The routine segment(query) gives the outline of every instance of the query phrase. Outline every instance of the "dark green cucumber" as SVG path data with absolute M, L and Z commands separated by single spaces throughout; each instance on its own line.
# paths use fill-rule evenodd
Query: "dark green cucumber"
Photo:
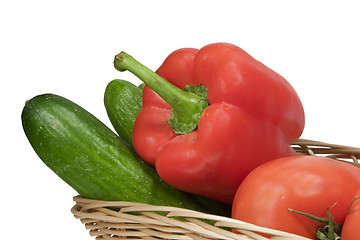
M 117 135 L 91 114 L 76 104 L 62 97 L 51 94 L 45 94 L 34 97 L 26 103 L 21 116 L 24 131 L 34 150 L 43 162 L 82 196 L 86 198 L 111 201 L 115 200 L 139 202 L 160 205 L 180 207 L 206 212 L 216 212 L 216 209 L 206 209 L 189 195 L 170 186 L 161 180 L 154 169 L 139 158 Z
M 138 87 L 130 82 L 123 80 L 115 79 L 108 84 L 105 90 L 104 97 L 104 104 L 110 121 L 118 135 L 122 138 L 132 147 L 132 131 L 134 124 L 136 118 L 141 109 L 142 105 L 142 87 Z

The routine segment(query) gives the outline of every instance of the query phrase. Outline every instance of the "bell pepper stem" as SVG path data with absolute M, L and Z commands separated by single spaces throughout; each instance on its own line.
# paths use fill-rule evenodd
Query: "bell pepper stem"
M 149 87 L 153 90 L 172 107 L 172 112 L 170 120 L 168 122 L 176 133 L 183 134 L 190 132 L 197 128 L 198 122 L 201 114 L 208 105 L 207 99 L 194 93 L 182 90 L 164 79 L 160 76 L 142 64 L 125 52 L 122 52 L 115 56 L 114 63 L 114 67 L 121 72 L 126 70 L 131 72 L 141 80 Z

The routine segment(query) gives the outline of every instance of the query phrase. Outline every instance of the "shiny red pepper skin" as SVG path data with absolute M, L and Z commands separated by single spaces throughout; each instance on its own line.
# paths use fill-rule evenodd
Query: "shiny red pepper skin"
M 179 135 L 174 132 L 168 123 L 171 111 L 171 107 L 149 87 L 145 87 L 143 93 L 143 107 L 136 120 L 133 132 L 133 141 L 135 149 L 142 158 L 151 164 L 155 165 L 160 176 L 169 184 L 182 190 L 209 197 L 224 202 L 231 203 L 238 187 L 248 173 L 261 164 L 273 159 L 287 156 L 296 155 L 290 144 L 300 136 L 304 127 L 304 111 L 300 100 L 296 92 L 284 78 L 255 59 L 237 46 L 225 43 L 214 43 L 206 46 L 199 50 L 191 48 L 180 49 L 170 54 L 156 73 L 179 88 L 184 89 L 185 85 L 204 85 L 207 90 L 207 97 L 209 105 L 203 112 L 196 130 L 187 134 Z

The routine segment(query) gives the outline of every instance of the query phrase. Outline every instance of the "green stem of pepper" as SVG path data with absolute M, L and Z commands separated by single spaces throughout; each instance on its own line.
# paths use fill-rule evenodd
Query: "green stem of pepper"
M 190 132 L 197 128 L 200 116 L 203 111 L 208 105 L 206 97 L 206 89 L 201 86 L 194 91 L 192 87 L 190 90 L 183 90 L 170 83 L 148 68 L 136 60 L 131 56 L 124 52 L 122 52 L 115 56 L 114 63 L 115 68 L 121 72 L 127 70 L 134 74 L 168 103 L 172 108 L 172 112 L 171 117 L 168 122 L 176 133 L 183 134 Z

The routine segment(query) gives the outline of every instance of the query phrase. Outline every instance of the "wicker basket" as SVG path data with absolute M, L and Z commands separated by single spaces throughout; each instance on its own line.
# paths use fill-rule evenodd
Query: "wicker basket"
M 75 205 L 71 210 L 75 217 L 81 220 L 81 221 L 89 231 L 91 236 L 95 236 L 98 239 L 163 239 L 177 239 L 181 240 L 190 239 L 248 239 L 265 240 L 267 239 L 286 240 L 308 239 L 303 237 L 298 236 L 288 233 L 261 227 L 251 224 L 229 218 L 213 215 L 206 214 L 190 210 L 172 207 L 157 206 L 139 203 L 116 201 L 101 201 L 86 199 L 79 196 L 74 197 Z M 314 155 L 325 156 L 350 163 L 359 166 L 360 152 L 360 148 L 356 148 L 302 139 L 297 140 L 292 146 L 300 155 Z M 254 232 L 265 233 L 272 236 L 268 238 Z M 242 234 L 235 234 L 230 230 L 236 230 Z M 119 211 L 111 210 L 110 208 L 116 208 L 121 210 Z M 157 214 L 161 212 L 165 214 Z

